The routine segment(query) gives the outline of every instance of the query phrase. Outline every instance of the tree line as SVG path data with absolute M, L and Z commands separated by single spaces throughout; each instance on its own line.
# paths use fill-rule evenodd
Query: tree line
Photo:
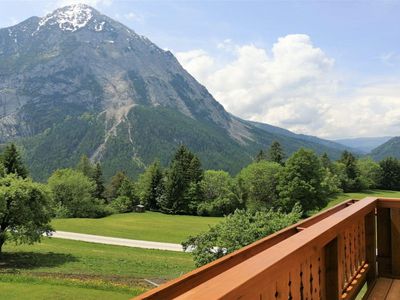
M 179 146 L 167 167 L 163 168 L 157 159 L 134 181 L 123 172 L 117 172 L 105 185 L 100 164 L 91 162 L 84 154 L 75 168 L 57 169 L 50 177 L 47 184 L 55 204 L 55 213 L 57 217 L 101 217 L 114 213 L 122 213 L 134 211 L 136 206 L 141 204 L 148 210 L 171 214 L 183 214 L 205 216 L 223 216 L 231 214 L 237 209 L 258 210 L 279 209 L 285 212 L 291 212 L 295 204 L 299 204 L 305 216 L 325 206 L 330 195 L 341 192 L 355 192 L 376 188 L 400 190 L 400 163 L 398 159 L 389 157 L 378 163 L 368 157 L 360 158 L 345 150 L 338 161 L 331 161 L 326 153 L 320 156 L 311 150 L 302 148 L 287 157 L 279 142 L 273 142 L 269 148 L 259 152 L 251 163 L 234 176 L 222 170 L 204 170 L 198 157 L 184 145 Z
M 204 170 L 198 157 L 184 145 L 179 146 L 168 166 L 164 168 L 158 161 L 151 163 L 135 182 L 123 172 L 117 172 L 107 184 L 103 179 L 101 164 L 91 162 L 87 156 L 83 156 L 75 167 L 56 170 L 48 179 L 46 184 L 33 182 L 14 144 L 8 145 L 0 156 L 0 249 L 6 239 L 31 243 L 40 239 L 43 233 L 51 231 L 50 220 L 55 217 L 101 217 L 114 213 L 134 212 L 136 205 L 142 204 L 146 209 L 171 214 L 187 214 L 205 216 L 225 216 L 232 215 L 230 221 L 247 219 L 255 233 L 248 236 L 259 236 L 260 232 L 255 225 L 261 218 L 259 214 L 268 214 L 270 219 L 284 220 L 281 214 L 289 217 L 288 221 L 280 224 L 288 224 L 300 216 L 304 217 L 326 205 L 328 196 L 342 191 L 352 192 L 375 188 L 400 190 L 400 160 L 390 157 L 378 163 L 369 158 L 358 158 L 348 151 L 344 151 L 340 159 L 332 162 L 326 154 L 319 156 L 311 150 L 300 149 L 287 158 L 279 142 L 274 142 L 269 148 L 261 151 L 256 155 L 253 162 L 244 168 L 235 177 L 222 170 Z M 234 247 L 244 246 L 241 242 Z M 202 237 L 208 241 L 212 237 Z

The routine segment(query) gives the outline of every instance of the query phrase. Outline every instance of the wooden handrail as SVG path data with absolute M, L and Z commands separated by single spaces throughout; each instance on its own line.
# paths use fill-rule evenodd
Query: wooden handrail
M 171 299 L 199 284 L 206 281 L 232 267 L 261 252 L 294 235 L 299 232 L 298 227 L 302 228 L 306 228 L 341 210 L 346 208 L 359 200 L 349 199 L 333 207 L 323 211 L 313 216 L 281 230 L 240 249 L 221 258 L 206 265 L 196 269 L 176 279 L 170 281 L 152 290 L 137 297 L 136 300 L 143 299 Z
M 378 198 L 369 197 L 359 201 L 351 200 L 296 224 L 189 273 L 156 289 L 139 296 L 137 299 L 293 299 L 307 298 L 318 299 L 353 299 L 365 281 L 371 282 L 376 276 L 376 250 L 375 212 L 378 208 L 378 234 L 379 232 L 379 211 L 385 209 L 400 210 L 400 199 Z M 400 261 L 393 260 L 393 266 L 398 264 L 400 274 Z M 387 239 L 380 243 L 388 249 Z M 400 212 L 397 216 L 399 221 L 398 227 L 400 236 Z M 378 236 L 378 252 L 380 241 Z

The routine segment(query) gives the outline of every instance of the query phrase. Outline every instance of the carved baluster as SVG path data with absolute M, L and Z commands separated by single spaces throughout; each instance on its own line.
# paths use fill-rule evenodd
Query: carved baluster
M 301 299 L 300 286 L 301 288 L 301 280 L 300 275 L 301 269 L 300 264 L 296 265 L 291 271 L 290 275 L 291 287 L 290 285 L 291 294 L 292 298 L 297 300 Z

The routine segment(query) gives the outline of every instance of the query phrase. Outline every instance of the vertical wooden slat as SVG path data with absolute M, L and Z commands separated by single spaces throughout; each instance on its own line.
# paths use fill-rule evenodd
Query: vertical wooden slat
M 377 208 L 377 237 L 378 259 L 378 272 L 379 276 L 390 276 L 391 274 L 391 232 L 390 209 L 388 208 Z
M 320 295 L 319 276 L 318 272 L 319 270 L 319 260 L 318 260 L 320 255 L 315 255 L 317 256 L 313 256 L 311 260 L 312 267 L 311 269 L 313 281 L 312 282 L 312 299 L 320 299 L 319 295 Z
M 299 265 L 295 264 L 297 265 L 290 271 L 290 279 L 291 283 L 289 291 L 290 291 L 290 295 L 292 298 L 293 299 L 300 299 L 300 263 Z
M 325 274 L 326 276 L 325 267 L 325 256 L 323 251 L 321 250 L 320 254 L 319 269 L 319 277 L 320 295 L 320 299 L 324 299 L 326 293 L 325 291 L 326 281 Z
M 309 282 L 310 274 L 309 270 L 310 264 L 310 260 L 307 256 L 307 258 L 304 262 L 301 267 L 302 275 L 302 279 L 303 289 L 302 291 L 304 300 L 310 300 L 310 280 Z
M 344 259 L 345 261 L 345 282 L 343 282 L 347 285 L 351 279 L 351 259 L 350 240 L 350 230 L 352 229 L 346 229 L 344 233 L 344 247 L 345 247 L 344 251 L 345 255 Z
M 338 288 L 341 290 L 345 285 L 345 271 L 346 265 L 345 256 L 346 258 L 344 243 L 345 239 L 344 238 L 344 232 L 340 234 L 339 234 L 337 238 L 337 248 L 338 254 L 337 252 L 338 266 Z M 327 280 L 326 276 L 324 280 Z M 326 257 L 325 255 L 324 258 Z
M 351 256 L 350 265 L 350 276 L 349 280 L 350 282 L 352 278 L 356 271 L 357 260 L 356 249 L 356 223 L 353 223 L 351 227 L 350 236 L 350 258 Z
M 288 299 L 289 291 L 289 284 L 288 286 L 289 278 L 289 273 L 283 275 L 278 277 L 276 281 L 275 294 L 275 298 L 273 299 L 280 300 L 286 300 Z
M 338 267 L 338 239 L 336 238 L 325 246 L 325 253 L 324 257 L 325 265 L 325 282 L 326 282 L 324 290 L 325 290 L 325 297 L 322 299 L 331 300 L 336 300 L 340 298 L 339 287 L 339 283 L 338 278 L 339 280 Z
M 391 264 L 392 262 L 392 275 L 395 276 L 400 276 L 400 221 L 400 209 L 396 208 L 392 208 L 391 211 L 391 246 L 392 254 Z
M 368 286 L 372 285 L 376 278 L 376 271 L 377 273 L 376 266 L 376 228 L 375 213 L 374 211 L 366 215 L 364 224 L 365 228 L 365 257 L 366 261 L 369 265 L 369 270 L 367 276 L 367 282 Z

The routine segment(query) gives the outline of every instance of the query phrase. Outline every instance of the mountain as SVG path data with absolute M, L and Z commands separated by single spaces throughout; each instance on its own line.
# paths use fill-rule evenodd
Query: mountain
M 301 140 L 305 142 L 309 142 L 324 146 L 330 149 L 334 149 L 340 151 L 349 150 L 357 153 L 361 151 L 352 147 L 344 145 L 340 143 L 328 140 L 323 139 L 313 136 L 301 134 L 296 134 L 286 129 L 267 124 L 251 121 L 247 121 L 251 124 L 255 126 L 268 132 L 274 133 L 278 135 L 281 135 L 294 138 Z
M 44 180 L 54 169 L 75 165 L 81 155 L 86 154 L 94 161 L 101 161 L 107 179 L 117 170 L 124 170 L 134 177 L 157 157 L 166 165 L 177 146 L 183 142 L 200 156 L 205 167 L 225 170 L 235 173 L 252 159 L 259 150 L 268 146 L 275 140 L 279 141 L 289 154 L 301 147 L 311 148 L 319 153 L 326 152 L 334 158 L 338 157 L 342 149 L 336 144 L 315 138 L 282 133 L 241 119 L 231 115 L 214 99 L 212 95 L 187 72 L 182 67 L 171 52 L 161 49 L 149 40 L 120 23 L 100 13 L 89 6 L 80 4 L 60 8 L 42 18 L 32 17 L 17 25 L 0 30 L 0 142 L 18 141 L 34 178 Z
M 370 152 L 370 156 L 374 159 L 378 161 L 390 156 L 395 157 L 400 159 L 400 137 L 393 137 L 386 142 L 374 149 Z
M 384 136 L 386 137 L 371 137 L 359 138 L 341 139 L 335 140 L 335 142 L 343 145 L 349 147 L 353 148 L 365 154 L 369 153 L 371 151 L 377 147 L 383 144 L 392 138 L 393 137 Z

